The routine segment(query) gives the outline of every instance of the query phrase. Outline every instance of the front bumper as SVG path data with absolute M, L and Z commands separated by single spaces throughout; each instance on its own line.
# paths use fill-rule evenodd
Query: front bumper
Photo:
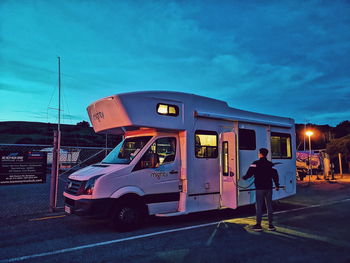
M 65 211 L 71 214 L 74 214 L 80 216 L 92 218 L 107 218 L 112 210 L 113 199 L 109 198 L 95 199 L 84 199 L 74 200 L 67 197 L 65 197 Z

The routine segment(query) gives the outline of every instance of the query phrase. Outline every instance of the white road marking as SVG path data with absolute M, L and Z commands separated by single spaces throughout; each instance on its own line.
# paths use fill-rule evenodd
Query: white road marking
M 14 262 L 26 260 L 40 257 L 49 256 L 71 252 L 84 249 L 96 247 L 113 244 L 122 242 L 132 240 L 150 237 L 164 234 L 182 231 L 205 227 L 215 225 L 221 222 L 213 222 L 211 223 L 204 224 L 193 226 L 185 227 L 174 229 L 161 231 L 147 234 L 118 239 L 107 241 L 96 243 L 80 246 L 64 249 L 48 252 L 19 257 L 2 260 L 0 260 L 1 263 L 6 262 Z
M 185 227 L 167 230 L 146 234 L 128 237 L 126 238 L 118 239 L 85 245 L 69 248 L 63 249 L 47 252 L 13 258 L 0 260 L 0 263 L 11 262 L 16 262 L 36 258 L 72 252 L 85 249 L 91 248 L 108 245 L 133 240 L 145 238 L 164 234 L 178 232 L 188 230 L 196 229 L 210 226 L 217 225 L 224 221 L 218 221 L 214 222 L 192 226 Z M 342 200 L 330 202 L 323 204 L 313 205 L 294 209 L 275 212 L 274 214 L 279 214 L 296 211 L 301 210 L 318 207 L 326 206 L 339 203 L 350 201 L 350 198 Z M 243 218 L 248 218 L 253 216 L 245 217 Z
M 287 210 L 282 211 L 274 212 L 274 216 L 276 214 L 280 214 L 288 212 L 292 212 L 296 211 L 303 210 L 311 208 L 326 206 L 339 203 L 350 201 L 350 197 L 349 199 L 345 199 L 336 201 L 329 202 L 321 204 L 307 206 L 293 209 Z

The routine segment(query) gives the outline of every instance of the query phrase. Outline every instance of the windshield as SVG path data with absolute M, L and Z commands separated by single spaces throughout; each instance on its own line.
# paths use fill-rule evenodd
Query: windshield
M 138 137 L 128 138 L 119 143 L 103 160 L 102 163 L 111 164 L 129 164 L 132 160 L 142 149 L 152 137 L 153 136 L 145 136 L 141 137 Z

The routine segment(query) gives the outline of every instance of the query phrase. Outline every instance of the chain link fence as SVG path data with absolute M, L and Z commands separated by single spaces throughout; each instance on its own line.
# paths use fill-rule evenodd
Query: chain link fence
M 31 215 L 49 212 L 50 180 L 51 180 L 52 152 L 53 148 L 52 145 L 40 145 L 0 144 L 0 151 L 4 151 L 13 153 L 30 152 L 46 152 L 47 156 L 47 165 L 46 182 L 38 184 L 0 185 L 0 196 L 1 200 L 0 211 L 0 219 L 9 217 Z M 61 146 L 60 155 L 60 169 L 58 181 L 57 202 L 57 207 L 63 207 L 63 194 L 67 177 L 73 172 L 92 164 L 100 162 L 112 149 L 110 148 L 86 147 L 79 147 Z

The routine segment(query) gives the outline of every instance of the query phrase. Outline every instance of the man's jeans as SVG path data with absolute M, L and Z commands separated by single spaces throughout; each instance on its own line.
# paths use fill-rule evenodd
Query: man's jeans
M 266 189 L 262 190 L 256 190 L 256 205 L 255 203 L 256 211 L 256 223 L 257 225 L 261 225 L 263 210 L 263 203 L 265 202 L 267 210 L 269 224 L 272 224 L 273 222 L 273 216 L 272 197 L 272 189 Z

